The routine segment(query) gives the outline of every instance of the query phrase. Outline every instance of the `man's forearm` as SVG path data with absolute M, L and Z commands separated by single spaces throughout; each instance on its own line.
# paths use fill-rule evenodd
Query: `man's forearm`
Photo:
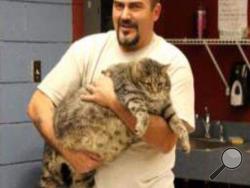
M 170 129 L 167 125 L 164 119 L 159 116 L 157 116 L 151 115 L 149 119 L 149 125 L 147 130 L 145 134 L 142 139 L 147 142 L 147 143 L 164 152 L 169 152 L 173 147 L 176 143 L 177 139 L 177 137 Z M 111 108 L 125 124 L 130 130 L 134 132 L 136 123 L 136 118 L 118 101 L 116 101 L 112 103 Z
M 66 149 L 64 149 L 56 137 L 55 134 L 53 127 L 53 123 L 52 121 L 48 121 L 46 122 L 34 123 L 37 129 L 42 136 L 46 142 L 48 144 L 54 149 L 65 157 L 69 154 L 70 151 Z
M 40 91 L 36 91 L 33 96 L 28 106 L 28 110 L 27 111 L 28 115 L 32 120 L 37 129 L 48 144 L 52 146 L 56 150 L 69 162 L 78 173 L 85 173 L 97 168 L 101 163 L 100 157 L 94 154 L 88 152 L 82 151 L 77 151 L 69 149 L 64 148 L 60 141 L 56 137 L 55 132 L 53 126 L 53 122 L 54 106 L 51 100 L 44 94 Z
M 44 94 L 39 91 L 36 91 L 32 98 L 30 103 L 28 107 L 28 111 L 27 112 L 29 117 L 30 117 L 38 131 L 48 144 L 52 146 L 52 147 L 58 151 L 62 149 L 60 148 L 54 133 L 53 124 L 53 115 L 54 107 L 50 100 L 48 98 L 44 97 Z
M 45 122 L 36 123 L 34 122 L 35 125 L 37 129 L 46 142 L 48 144 L 58 151 L 58 152 L 62 153 L 62 148 L 56 138 L 55 135 L 53 127 L 53 124 L 48 122 L 47 123 Z

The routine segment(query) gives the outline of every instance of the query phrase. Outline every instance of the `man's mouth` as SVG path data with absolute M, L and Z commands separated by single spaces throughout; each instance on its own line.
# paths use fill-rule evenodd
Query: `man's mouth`
M 125 27 L 133 28 L 132 27 L 134 28 L 135 26 L 135 24 L 129 23 L 121 23 L 120 26 Z
M 120 32 L 124 33 L 122 34 L 126 36 L 127 35 L 131 34 L 132 33 L 134 28 L 126 27 L 122 27 L 121 25 L 120 30 Z
M 135 26 L 131 24 L 120 24 L 120 30 L 126 35 L 132 32 L 136 29 L 136 26 Z
M 129 31 L 133 30 L 137 28 L 137 25 L 131 21 L 129 20 L 120 20 L 119 23 L 120 30 L 121 29 L 124 31 Z
M 130 31 L 136 29 L 133 27 L 128 27 L 120 26 L 121 30 L 124 31 Z

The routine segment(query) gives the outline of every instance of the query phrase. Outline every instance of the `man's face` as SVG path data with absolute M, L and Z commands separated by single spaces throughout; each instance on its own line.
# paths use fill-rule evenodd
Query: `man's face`
M 130 50 L 138 48 L 143 47 L 150 41 L 152 36 L 154 23 L 159 17 L 161 8 L 159 3 L 152 10 L 151 4 L 151 0 L 114 0 L 113 7 L 113 20 L 115 29 L 117 33 L 118 43 L 119 41 L 120 46 L 127 50 Z

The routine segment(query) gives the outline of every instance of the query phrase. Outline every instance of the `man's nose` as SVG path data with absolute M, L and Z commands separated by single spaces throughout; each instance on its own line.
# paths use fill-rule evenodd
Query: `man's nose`
M 121 16 L 122 19 L 130 19 L 131 17 L 131 13 L 129 9 L 130 8 L 125 7 L 122 11 Z

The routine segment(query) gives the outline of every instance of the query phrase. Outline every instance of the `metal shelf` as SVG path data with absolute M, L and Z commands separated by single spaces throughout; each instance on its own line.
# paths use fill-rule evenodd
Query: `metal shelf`
M 242 47 L 242 46 L 246 46 L 250 45 L 250 39 L 234 40 L 214 39 L 196 39 L 188 38 L 178 39 L 170 38 L 172 39 L 167 39 L 165 40 L 176 45 L 188 45 L 190 46 L 201 45 L 205 47 L 217 71 L 219 75 L 225 86 L 225 94 L 228 96 L 230 93 L 230 89 L 229 85 L 222 72 L 216 59 L 211 50 L 210 45 L 215 45 L 228 46 L 233 45 L 237 46 L 238 49 L 247 66 L 249 69 L 250 71 L 250 62 L 247 57 Z
M 204 39 L 186 38 L 181 39 L 175 38 L 167 38 L 166 40 L 171 43 L 178 45 L 204 45 L 205 43 L 209 45 L 236 45 L 238 44 L 242 46 L 247 45 L 245 46 L 250 45 L 250 39 L 234 40 L 215 39 Z

